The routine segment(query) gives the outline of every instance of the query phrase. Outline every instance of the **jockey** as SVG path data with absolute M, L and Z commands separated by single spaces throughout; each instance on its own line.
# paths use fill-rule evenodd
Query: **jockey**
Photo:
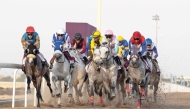
M 25 66 L 25 62 L 27 54 L 27 47 L 29 44 L 33 44 L 37 47 L 38 51 L 37 49 L 37 54 L 40 58 L 42 62 L 42 64 L 47 66 L 48 68 L 49 66 L 46 60 L 43 55 L 39 52 L 40 44 L 40 40 L 39 36 L 37 32 L 35 32 L 35 30 L 33 26 L 28 26 L 26 29 L 26 31 L 23 35 L 21 39 L 22 46 L 25 51 L 24 52 L 23 60 L 22 65 L 22 70 L 24 73 L 25 69 L 24 70 Z
M 152 53 L 152 55 L 151 56 L 156 65 L 157 69 L 157 72 L 160 77 L 160 69 L 158 63 L 158 61 L 156 59 L 158 56 L 157 48 L 156 47 L 150 38 L 147 38 L 146 41 L 146 48 L 147 52 Z
M 80 57 L 80 58 L 84 59 L 85 63 L 85 65 L 88 61 L 88 60 L 85 54 L 86 48 L 86 41 L 83 39 L 81 34 L 80 33 L 76 33 L 74 37 L 76 37 L 72 40 L 71 45 L 71 47 L 74 47 L 75 46 L 77 50 L 78 48 L 80 52 L 78 52 Z
M 88 37 L 88 41 L 86 45 L 86 53 L 85 51 L 86 57 L 88 55 L 88 51 L 90 47 L 90 44 L 92 39 L 92 35 Z
M 122 36 L 118 36 L 117 39 L 118 37 L 119 44 L 118 55 L 122 57 L 123 57 L 124 60 L 127 60 L 128 53 L 129 53 L 128 43 L 125 39 L 124 40 Z M 124 50 L 124 53 L 122 53 L 122 50 Z
M 141 49 L 143 50 L 139 51 L 139 54 L 142 58 L 146 65 L 146 72 L 151 72 L 150 69 L 150 67 L 147 61 L 146 52 L 146 42 L 144 36 L 141 35 L 140 32 L 136 31 L 132 34 L 134 35 L 130 38 L 129 44 L 129 48 L 131 51 L 131 46 L 134 45 L 138 45 L 143 48 Z M 130 52 L 129 53 L 130 55 Z
M 102 36 L 101 35 L 100 31 L 97 31 L 97 30 L 93 32 L 92 35 L 92 39 L 90 44 L 91 48 L 92 55 L 93 53 L 94 55 L 94 51 L 95 47 L 101 46 L 100 45 L 104 37 Z
M 108 41 L 110 44 L 110 46 L 112 50 L 112 56 L 114 56 L 114 59 L 119 66 L 119 69 L 121 69 L 121 62 L 117 54 L 118 52 L 118 48 L 119 42 L 115 35 L 114 35 L 112 30 L 108 30 L 105 32 L 105 36 L 103 42 L 104 42 Z
M 63 44 L 62 50 L 61 50 L 65 56 L 70 62 L 71 67 L 73 68 L 74 66 L 73 67 L 74 62 L 74 58 L 70 56 L 69 52 L 68 52 L 70 44 L 70 38 L 68 34 L 68 32 L 67 34 L 63 28 L 59 28 L 61 29 L 58 29 L 56 33 L 53 34 L 53 39 L 52 40 L 53 46 L 57 41 L 60 42 L 60 40 Z M 54 55 L 50 61 L 50 69 L 52 69 L 54 60 L 55 60 L 55 56 Z M 54 50 L 55 52 L 55 49 Z

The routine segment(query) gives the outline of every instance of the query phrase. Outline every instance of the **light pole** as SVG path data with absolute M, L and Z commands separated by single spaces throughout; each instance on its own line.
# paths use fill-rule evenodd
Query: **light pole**
M 99 30 L 100 32 L 101 26 L 101 10 L 102 0 L 98 0 L 98 6 L 97 19 L 97 30 Z
M 158 20 L 160 20 L 158 15 L 156 14 L 157 15 L 153 16 L 153 20 L 156 20 L 156 48 L 157 46 L 157 34 L 158 24 Z

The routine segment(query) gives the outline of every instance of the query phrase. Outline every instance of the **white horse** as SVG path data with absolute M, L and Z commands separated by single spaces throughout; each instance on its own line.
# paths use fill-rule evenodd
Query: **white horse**
M 78 54 L 78 50 L 74 49 L 70 49 L 69 53 L 70 53 L 71 56 L 75 57 L 76 62 L 76 66 L 74 67 L 76 67 L 75 72 L 76 72 L 74 77 L 73 86 L 75 90 L 76 98 L 76 104 L 80 103 L 79 98 L 79 96 L 82 97 L 82 93 L 81 92 L 85 77 L 86 73 L 85 69 L 85 65 L 84 63 Z
M 53 54 L 55 57 L 55 61 L 53 65 L 54 67 L 52 69 L 52 81 L 55 87 L 56 95 L 58 98 L 58 102 L 57 106 L 60 107 L 61 107 L 61 97 L 62 93 L 61 82 L 62 81 L 64 80 L 64 84 L 65 88 L 64 89 L 64 93 L 66 93 L 68 89 L 67 87 L 69 84 L 69 90 L 68 97 L 70 98 L 72 97 L 73 89 L 73 83 L 75 76 L 75 72 L 76 74 L 75 69 L 76 63 L 74 64 L 74 68 L 72 68 L 70 67 L 70 63 L 68 59 L 66 59 L 65 55 L 59 50 L 55 50 L 54 54 Z M 55 46 L 59 46 L 54 48 L 58 48 L 61 47 L 62 49 L 61 44 L 55 44 Z

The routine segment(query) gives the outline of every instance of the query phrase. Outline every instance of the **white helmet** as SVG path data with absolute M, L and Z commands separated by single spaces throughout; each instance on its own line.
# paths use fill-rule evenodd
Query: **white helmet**
M 63 28 L 59 28 L 61 29 L 58 29 L 56 33 L 59 34 L 65 34 L 65 30 Z

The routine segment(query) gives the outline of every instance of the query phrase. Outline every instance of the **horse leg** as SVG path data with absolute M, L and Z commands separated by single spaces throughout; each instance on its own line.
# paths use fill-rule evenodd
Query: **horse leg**
M 47 83 L 47 85 L 49 88 L 50 92 L 53 98 L 53 89 L 52 91 L 50 80 L 49 73 L 46 73 L 44 76 L 45 79 Z
M 130 79 L 129 77 L 126 81 L 126 91 L 130 99 L 131 96 L 130 93 L 129 81 L 130 83 Z
M 99 93 L 99 105 L 102 106 L 103 105 L 102 92 L 102 86 Z
M 82 96 L 82 88 L 84 83 L 84 79 L 80 79 L 82 80 L 79 80 L 79 85 L 78 83 L 79 86 L 78 93 L 81 98 Z
M 79 96 L 78 91 L 79 93 L 78 88 L 76 83 L 75 85 L 73 85 L 75 92 L 76 98 L 76 102 L 74 103 L 79 104 Z
M 121 88 L 121 92 L 123 99 L 123 105 L 126 105 L 125 96 L 126 98 L 126 93 L 125 88 L 123 80 L 120 84 Z
M 137 108 L 141 108 L 141 94 L 139 88 L 140 87 L 136 84 L 135 83 L 135 87 L 137 94 L 138 99 Z
M 111 80 L 111 86 L 110 84 L 111 88 L 110 92 L 111 96 L 111 99 L 114 99 L 116 96 L 115 92 L 116 84 L 117 77 L 113 77 Z
M 60 107 L 61 107 L 61 100 L 62 90 L 61 85 L 61 81 L 57 81 L 56 84 L 58 87 L 56 95 L 58 99 L 57 106 Z
M 42 77 L 40 76 L 38 77 L 36 77 L 37 86 L 36 90 L 37 88 L 37 92 L 36 95 L 38 102 L 37 107 L 40 108 L 40 104 L 41 92 L 40 91 L 41 87 L 41 83 Z
M 157 96 L 158 84 L 154 84 L 154 102 L 157 102 Z
M 30 93 L 31 93 L 31 89 L 30 86 L 31 80 L 29 76 L 25 76 L 27 77 L 27 94 Z
M 64 89 L 64 93 L 66 93 L 68 89 L 67 86 L 68 86 L 68 82 L 70 78 L 69 75 L 67 75 L 65 80 L 64 83 L 64 87 L 65 85 Z
M 90 97 L 90 101 L 91 107 L 94 107 L 94 81 L 90 79 L 89 80 L 89 87 Z

